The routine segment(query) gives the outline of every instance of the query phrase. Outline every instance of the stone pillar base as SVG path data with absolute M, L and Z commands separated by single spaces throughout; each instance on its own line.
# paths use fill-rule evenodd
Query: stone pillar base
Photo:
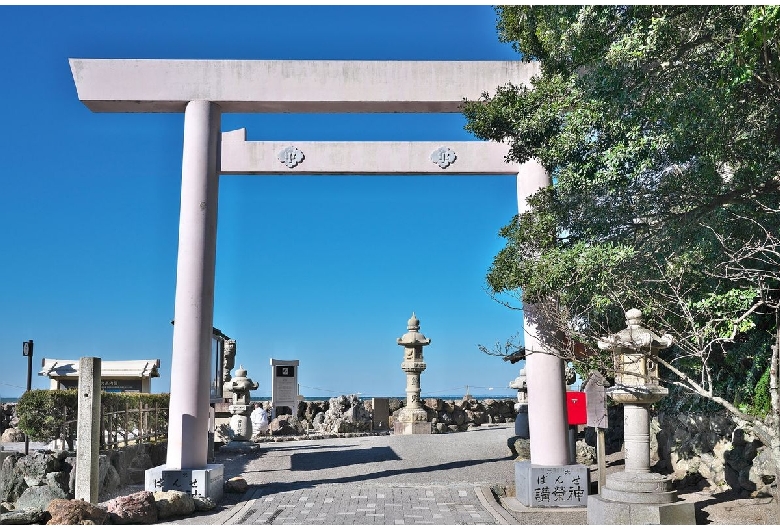
M 695 515 L 694 504 L 680 501 L 664 504 L 645 504 L 616 501 L 605 499 L 600 495 L 594 495 L 589 497 L 587 505 L 587 525 L 647 525 L 652 524 L 659 525 L 695 525 Z
M 170 469 L 165 465 L 158 466 L 145 471 L 145 491 L 177 491 L 209 498 L 217 503 L 223 495 L 224 479 L 224 464 L 208 464 L 204 469 Z
M 394 434 L 406 435 L 407 434 L 432 434 L 432 422 L 426 421 L 400 421 L 396 419 L 393 424 Z
M 614 473 L 608 476 L 600 494 L 590 498 L 588 502 L 588 524 L 695 524 L 694 503 L 679 502 L 676 493 L 671 486 L 671 481 L 663 475 L 657 473 L 629 472 L 624 471 Z
M 556 466 L 545 466 L 532 464 L 528 461 L 515 462 L 515 475 L 516 497 L 525 507 L 584 507 L 588 505 L 589 474 L 588 467 L 580 464 Z

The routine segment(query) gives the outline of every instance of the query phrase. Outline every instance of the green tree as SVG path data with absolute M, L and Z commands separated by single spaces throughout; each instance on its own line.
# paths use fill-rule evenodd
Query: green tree
M 19 429 L 35 441 L 52 442 L 50 441 L 61 438 L 67 441 L 69 449 L 73 451 L 73 446 L 76 435 L 77 406 L 78 396 L 76 390 L 30 390 L 22 394 L 17 405 L 16 414 L 19 418 Z
M 740 421 L 749 421 L 780 464 L 780 404 L 777 391 L 777 334 L 780 269 L 780 242 L 775 235 L 780 213 L 780 6 L 510 6 L 497 8 L 499 38 L 521 53 L 523 60 L 540 62 L 541 73 L 528 87 L 504 86 L 464 106 L 468 130 L 480 138 L 508 143 L 510 161 L 538 160 L 552 173 L 554 185 L 539 191 L 529 201 L 531 209 L 500 230 L 508 244 L 495 258 L 486 280 L 493 295 L 512 294 L 544 308 L 544 317 L 553 324 L 549 342 L 563 351 L 575 341 L 591 346 L 591 363 L 599 361 L 594 339 L 624 327 L 623 311 L 634 306 L 644 311 L 647 326 L 673 335 L 677 344 L 659 358 L 673 386 L 719 404 Z M 739 405 L 768 367 L 771 412 L 766 419 Z

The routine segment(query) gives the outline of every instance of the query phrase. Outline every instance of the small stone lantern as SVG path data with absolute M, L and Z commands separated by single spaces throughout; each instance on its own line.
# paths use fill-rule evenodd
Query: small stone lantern
M 247 441 L 251 440 L 252 432 L 252 425 L 249 417 L 251 412 L 250 395 L 250 390 L 255 390 L 260 386 L 247 377 L 247 370 L 241 366 L 235 371 L 235 376 L 229 381 L 224 384 L 224 390 L 232 393 L 232 404 L 227 408 L 232 415 L 229 423 L 233 434 L 232 441 Z
M 668 394 L 668 389 L 659 385 L 657 352 L 672 345 L 672 337 L 667 334 L 660 337 L 642 326 L 642 313 L 637 309 L 630 309 L 626 314 L 627 328 L 598 342 L 599 348 L 612 351 L 615 357 L 616 385 L 605 391 L 613 400 L 624 405 L 624 471 L 609 474 L 599 495 L 590 496 L 588 502 L 588 524 L 695 524 L 694 504 L 679 502 L 670 480 L 663 475 L 650 472 L 650 405 L 658 401 Z
M 420 374 L 427 367 L 423 360 L 423 347 L 429 345 L 431 341 L 419 332 L 420 324 L 414 312 L 407 324 L 407 333 L 397 340 L 397 344 L 404 347 L 404 359 L 401 365 L 402 370 L 406 373 L 407 382 L 406 387 L 407 402 L 405 407 L 400 410 L 394 420 L 394 434 L 432 434 L 431 423 L 427 418 L 427 411 L 422 407 L 421 402 Z
M 517 397 L 518 403 L 514 405 L 515 410 L 517 413 L 515 424 L 515 435 L 525 439 L 530 437 L 528 417 L 528 393 L 526 373 L 525 369 L 521 369 L 517 378 L 509 383 L 509 387 L 517 390 Z

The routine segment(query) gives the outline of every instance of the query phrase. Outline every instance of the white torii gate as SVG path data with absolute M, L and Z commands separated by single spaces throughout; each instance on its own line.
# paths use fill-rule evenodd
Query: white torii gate
M 221 113 L 303 112 L 308 113 L 460 113 L 463 98 L 477 100 L 485 89 L 507 84 L 524 85 L 539 72 L 538 64 L 513 61 L 281 61 L 69 59 L 79 99 L 93 112 L 185 112 L 181 201 L 170 398 L 167 470 L 206 470 L 209 399 L 210 348 L 213 314 L 219 174 L 391 174 L 442 175 L 517 174 L 518 210 L 525 211 L 527 197 L 551 181 L 541 164 L 531 161 L 521 165 L 504 163 L 507 145 L 485 142 L 246 142 L 244 130 L 220 133 Z M 525 350 L 535 353 L 527 358 L 531 455 L 533 465 L 560 466 L 568 464 L 567 430 L 563 361 L 546 353 L 529 318 L 531 308 L 525 308 Z

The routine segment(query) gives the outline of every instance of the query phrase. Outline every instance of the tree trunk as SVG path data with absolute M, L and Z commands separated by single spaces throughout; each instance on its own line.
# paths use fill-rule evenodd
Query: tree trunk
M 770 363 L 770 377 L 769 386 L 771 405 L 769 413 L 769 425 L 771 432 L 771 444 L 770 446 L 771 454 L 775 467 L 775 485 L 780 484 L 780 392 L 778 392 L 778 359 L 780 352 L 780 305 L 775 309 L 776 321 L 776 343 L 772 349 L 772 353 Z M 780 517 L 780 494 L 775 487 L 775 494 L 774 498 L 776 511 Z

